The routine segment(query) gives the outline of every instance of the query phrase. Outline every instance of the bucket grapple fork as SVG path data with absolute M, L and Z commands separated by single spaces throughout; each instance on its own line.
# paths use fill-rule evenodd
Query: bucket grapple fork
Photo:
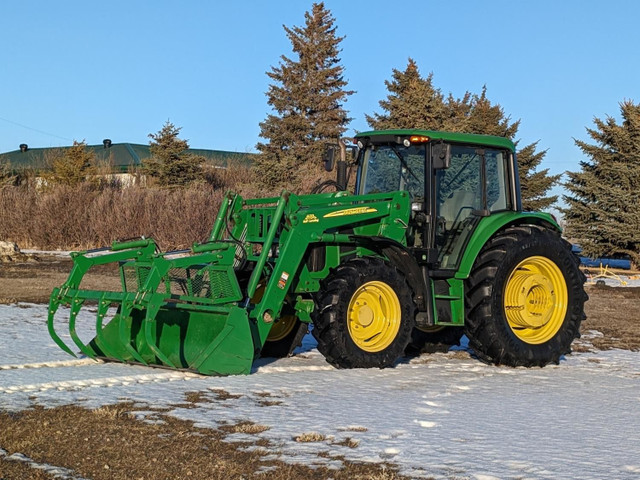
M 151 239 L 142 239 L 126 242 L 115 242 L 112 246 L 83 252 L 72 252 L 73 267 L 67 280 L 61 287 L 54 288 L 50 298 L 48 317 L 48 329 L 51 337 L 60 348 L 71 355 L 76 356 L 57 333 L 54 324 L 54 318 L 60 305 L 66 305 L 70 307 L 68 331 L 73 342 L 86 356 L 94 358 L 104 352 L 116 359 L 122 360 L 119 356 L 110 350 L 102 335 L 102 323 L 109 307 L 113 304 L 123 304 L 128 294 L 124 285 L 122 291 L 101 291 L 82 289 L 81 285 L 86 273 L 93 267 L 114 262 L 125 262 L 133 260 L 142 264 L 149 263 L 156 249 L 156 243 Z M 76 330 L 76 318 L 85 301 L 97 302 L 96 332 L 95 346 L 99 347 L 101 351 L 96 351 L 92 345 L 84 343 L 79 337 Z

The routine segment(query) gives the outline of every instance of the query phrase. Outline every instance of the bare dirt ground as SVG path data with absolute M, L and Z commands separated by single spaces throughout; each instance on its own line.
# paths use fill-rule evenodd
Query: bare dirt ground
M 135 419 L 130 413 L 135 410 L 134 405 L 122 404 L 93 411 L 71 406 L 46 409 L 37 408 L 17 413 L 0 412 L 0 447 L 6 451 L 0 450 L 0 480 L 54 479 L 55 473 L 35 469 L 25 461 L 17 461 L 9 456 L 18 452 L 38 463 L 64 467 L 72 471 L 72 475 L 92 479 L 233 479 L 248 478 L 290 479 L 298 478 L 319 479 L 363 479 L 380 480 L 405 479 L 390 466 L 348 463 L 339 471 L 273 462 L 265 462 L 260 459 L 274 447 L 265 442 L 250 452 L 239 450 L 237 446 L 224 440 L 228 433 L 259 431 L 262 426 L 253 424 L 230 425 L 220 430 L 207 430 L 194 427 L 191 423 L 164 416 L 164 424 L 149 424 Z M 604 349 L 616 348 L 640 351 L 640 287 L 621 288 L 586 286 L 590 298 L 585 307 L 587 318 L 581 326 L 588 343 L 577 341 L 573 350 Z M 0 263 L 0 303 L 30 302 L 47 303 L 51 290 L 65 281 L 73 264 L 67 258 L 42 256 L 36 260 Z M 117 273 L 106 267 L 95 272 L 83 287 L 101 289 L 118 282 Z M 197 394 L 187 395 L 184 402 L 194 404 L 202 400 Z M 266 466 L 272 468 L 268 473 L 255 473 Z M 593 330 L 603 335 L 592 335 Z

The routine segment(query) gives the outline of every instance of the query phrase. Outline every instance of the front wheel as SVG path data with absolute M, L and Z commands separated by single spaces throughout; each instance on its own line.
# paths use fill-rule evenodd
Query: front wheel
M 313 317 L 314 325 L 313 334 L 318 342 L 318 349 L 331 364 L 339 368 L 383 368 L 393 365 L 398 358 L 402 356 L 410 339 L 415 320 L 415 307 L 410 288 L 403 274 L 390 265 L 378 259 L 370 258 L 362 258 L 352 260 L 336 268 L 323 283 L 322 288 L 317 297 Z
M 301 345 L 302 341 L 308 330 L 308 325 L 300 320 L 293 314 L 283 314 L 274 324 L 271 329 L 262 348 L 260 356 L 265 357 L 284 358 L 292 355 L 295 348 Z
M 543 366 L 549 363 L 558 363 L 561 356 L 570 352 L 570 346 L 573 340 L 579 336 L 579 328 L 584 317 L 584 303 L 588 297 L 583 288 L 585 277 L 578 268 L 579 262 L 576 256 L 572 253 L 570 244 L 562 239 L 557 232 L 537 226 L 518 226 L 508 228 L 494 236 L 484 247 L 476 260 L 467 283 L 466 294 L 466 331 L 470 346 L 480 358 L 492 363 L 513 366 Z

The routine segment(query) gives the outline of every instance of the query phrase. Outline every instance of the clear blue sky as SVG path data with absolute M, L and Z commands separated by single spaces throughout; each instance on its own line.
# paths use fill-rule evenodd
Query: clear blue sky
M 0 152 L 16 150 L 21 142 L 33 147 L 69 145 L 74 139 L 97 145 L 106 137 L 115 142 L 148 143 L 148 134 L 159 130 L 167 119 L 182 128 L 182 136 L 195 148 L 254 151 L 260 126 L 269 110 L 265 95 L 269 82 L 265 72 L 278 63 L 281 54 L 291 55 L 291 47 L 282 26 L 302 25 L 312 1 L 109 1 L 2 1 L 0 12 Z M 325 4 L 335 16 L 339 35 L 346 35 L 341 56 L 350 88 L 357 91 L 345 105 L 353 118 L 349 132 L 368 129 L 363 115 L 379 111 L 378 102 L 386 96 L 384 81 L 390 79 L 393 68 L 405 69 L 408 57 L 414 58 L 424 76 L 433 71 L 435 87 L 459 97 L 467 90 L 478 94 L 486 84 L 491 101 L 501 104 L 510 117 L 522 120 L 518 136 L 522 145 L 539 140 L 539 149 L 549 149 L 544 165 L 554 173 L 578 169 L 582 156 L 572 138 L 588 139 L 585 128 L 593 126 L 593 117 L 619 116 L 619 102 L 627 98 L 640 103 L 640 38 L 638 34 L 640 2 L 629 0 L 595 1 L 591 0 L 483 1 L 462 0 L 409 2 L 327 0 Z

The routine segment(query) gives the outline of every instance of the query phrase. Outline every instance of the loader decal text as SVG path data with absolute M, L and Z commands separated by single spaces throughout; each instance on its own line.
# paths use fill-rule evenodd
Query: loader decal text
M 315 214 L 311 213 L 309 214 L 307 214 L 302 223 L 304 224 L 309 223 L 315 223 L 319 222 L 319 220 Z
M 373 213 L 377 212 L 377 209 L 369 207 L 355 207 L 357 208 L 352 208 L 341 210 L 335 211 L 324 215 L 323 218 L 327 218 L 345 216 L 361 214 L 366 213 Z

